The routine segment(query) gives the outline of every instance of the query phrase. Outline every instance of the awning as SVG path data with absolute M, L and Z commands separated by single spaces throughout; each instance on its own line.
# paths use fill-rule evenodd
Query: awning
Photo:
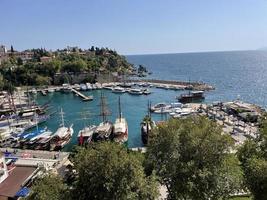
M 25 197 L 29 194 L 30 190 L 26 187 L 21 188 L 18 192 L 17 192 L 15 196 L 18 197 Z

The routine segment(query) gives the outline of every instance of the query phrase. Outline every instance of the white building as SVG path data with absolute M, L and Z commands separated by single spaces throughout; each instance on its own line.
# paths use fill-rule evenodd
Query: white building
M 7 53 L 7 50 L 5 46 L 4 45 L 0 45 L 0 55 L 3 55 Z

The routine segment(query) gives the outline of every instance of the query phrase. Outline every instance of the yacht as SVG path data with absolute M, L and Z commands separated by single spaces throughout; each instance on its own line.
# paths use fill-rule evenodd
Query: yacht
M 154 112 L 158 110 L 166 109 L 170 109 L 171 107 L 172 106 L 165 103 L 158 103 L 156 104 L 149 109 L 153 112 Z
M 182 94 L 178 97 L 177 98 L 179 102 L 184 103 L 188 103 L 201 101 L 205 99 L 204 95 L 204 91 L 192 91 L 187 94 Z
M 78 144 L 81 145 L 90 143 L 92 139 L 93 135 L 96 130 L 97 126 L 93 125 L 89 126 L 87 126 L 83 129 L 79 131 L 77 138 L 78 138 Z
M 109 140 L 111 139 L 112 129 L 113 127 L 111 122 L 105 121 L 106 122 L 101 122 L 97 127 L 95 130 L 94 134 L 93 135 L 93 141 L 97 142 L 98 141 L 104 141 Z
M 74 84 L 73 87 L 75 90 L 79 91 L 81 89 L 79 84 Z
M 134 89 L 130 89 L 129 92 L 128 90 L 129 94 L 136 95 L 142 95 L 143 94 L 142 90 L 137 88 L 132 88 Z
M 122 117 L 121 107 L 120 100 L 120 96 L 119 98 L 119 115 L 117 119 L 115 121 L 113 128 L 113 140 L 116 142 L 123 144 L 127 142 L 128 140 L 128 125 L 126 119 Z
M 82 91 L 86 91 L 87 90 L 87 86 L 84 84 L 80 84 L 80 88 Z
M 124 88 L 120 87 L 114 87 L 112 90 L 113 93 L 125 93 L 126 92 Z
M 56 91 L 55 90 L 54 88 L 48 88 L 47 92 L 48 90 L 48 93 L 52 93 Z
M 148 89 L 144 89 L 142 90 L 143 94 L 147 95 L 151 94 L 151 91 Z
M 71 88 L 70 84 L 62 84 L 62 92 L 66 93 L 70 93 L 71 92 Z
M 100 102 L 100 112 L 99 116 L 103 117 L 102 118 L 102 122 L 97 126 L 93 135 L 93 141 L 97 142 L 98 141 L 110 140 L 111 138 L 112 131 L 113 127 L 112 123 L 107 120 L 107 116 L 110 115 L 110 110 L 109 112 L 108 107 L 106 102 L 106 98 L 101 91 Z
M 62 108 L 60 113 L 61 115 L 61 122 L 62 122 L 60 126 L 55 133 L 52 138 L 51 145 L 51 149 L 54 150 L 58 150 L 62 149 L 65 145 L 69 143 L 71 139 L 73 134 L 73 130 L 72 125 L 68 127 L 65 126 L 64 119 L 64 114 Z
M 95 83 L 97 89 L 102 89 L 102 84 L 100 83 Z

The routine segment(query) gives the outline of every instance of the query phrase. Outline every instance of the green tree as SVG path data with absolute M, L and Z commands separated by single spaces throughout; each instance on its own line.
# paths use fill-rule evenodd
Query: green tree
M 35 78 L 36 84 L 37 85 L 42 85 L 40 86 L 45 85 L 50 85 L 51 83 L 51 78 L 47 76 L 43 76 L 37 75 L 36 80 Z
M 23 65 L 23 61 L 19 56 L 17 59 L 17 64 L 19 65 Z
M 4 86 L 4 78 L 2 74 L 0 72 L 0 90 L 3 90 Z
M 56 200 L 69 199 L 67 193 L 68 195 L 68 191 L 66 186 L 63 182 L 61 178 L 55 175 L 50 174 L 48 175 L 43 176 L 45 177 L 40 178 L 35 181 L 33 187 L 30 189 L 32 190 L 30 194 L 26 199 L 27 200 Z
M 216 123 L 211 121 L 204 117 L 193 117 L 185 119 L 173 119 L 153 130 L 148 148 L 147 157 L 147 169 L 155 169 L 157 174 L 160 178 L 161 182 L 168 188 L 168 199 L 192 199 L 196 200 L 213 199 L 227 199 L 230 194 L 237 191 L 242 182 L 242 174 L 236 157 L 228 152 L 233 146 L 233 140 L 228 136 L 222 134 L 222 129 Z
M 260 132 L 257 138 L 248 140 L 242 145 L 238 152 L 239 158 L 242 164 L 242 168 L 244 172 L 245 182 L 247 186 L 253 195 L 255 200 L 262 200 L 266 199 L 267 195 L 267 123 L 265 119 L 261 125 Z
M 74 165 L 78 173 L 78 178 L 74 193 L 76 196 L 72 198 L 81 200 L 90 199 L 102 200 L 117 199 L 155 199 L 158 194 L 157 185 L 154 174 L 148 177 L 144 174 L 144 170 L 140 158 L 133 153 L 128 151 L 121 145 L 114 143 L 105 142 L 92 145 L 86 149 L 82 149 L 75 156 L 74 161 Z

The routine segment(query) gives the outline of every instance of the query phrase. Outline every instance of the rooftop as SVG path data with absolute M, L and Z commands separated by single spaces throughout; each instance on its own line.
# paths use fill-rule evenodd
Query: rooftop
M 32 176 L 37 168 L 36 167 L 22 166 L 16 166 L 16 167 L 9 171 L 9 175 L 0 185 L 0 197 L 2 196 L 7 197 L 11 197 L 11 198 L 15 197 L 16 194 L 23 186 L 25 182 L 28 178 Z

